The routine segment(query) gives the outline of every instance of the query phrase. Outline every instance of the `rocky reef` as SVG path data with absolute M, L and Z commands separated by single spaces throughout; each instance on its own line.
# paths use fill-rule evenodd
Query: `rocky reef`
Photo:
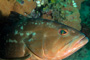
M 28 14 L 30 14 L 33 9 L 35 9 L 36 5 L 36 3 L 32 0 L 28 1 L 30 0 L 0 0 L 0 11 L 3 16 L 9 16 L 10 12 L 13 11 L 14 11 L 23 15 Z
M 62 23 L 77 29 L 77 30 L 81 30 L 81 24 L 80 26 L 81 21 L 79 11 L 80 7 L 80 3 L 84 0 L 80 0 L 78 3 L 78 0 L 73 1 L 75 0 L 0 0 L 0 11 L 3 16 L 9 16 L 10 12 L 13 11 L 28 17 L 30 18 L 34 17 L 32 18 L 36 18 L 40 17 L 46 19 L 55 20 Z
M 45 14 L 43 14 L 43 18 L 52 19 L 53 20 L 57 20 L 57 21 L 72 27 L 77 29 L 78 30 L 82 29 L 81 28 L 80 22 L 81 22 L 79 11 L 79 7 L 80 8 L 79 6 L 78 8 L 75 1 L 77 0 L 73 1 L 75 0 L 49 0 L 51 1 L 47 3 L 42 10 L 44 11 L 41 11 Z M 82 1 L 79 3 L 78 1 L 79 5 L 80 6 L 80 4 Z

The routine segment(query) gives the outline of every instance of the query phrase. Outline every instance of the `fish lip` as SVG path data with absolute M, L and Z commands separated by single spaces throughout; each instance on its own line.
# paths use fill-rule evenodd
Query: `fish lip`
M 73 53 L 80 49 L 81 48 L 88 43 L 89 39 L 87 37 L 83 36 L 80 40 L 79 38 L 79 42 L 78 40 L 72 47 L 72 49 Z
M 85 36 L 83 37 L 78 41 L 80 42 L 84 40 L 85 40 L 86 37 Z
M 89 39 L 86 37 L 85 36 L 81 36 L 81 38 L 78 41 L 75 42 L 73 41 L 68 44 L 66 53 L 68 54 L 64 55 L 64 57 L 63 56 L 61 57 L 59 57 L 63 59 L 71 55 L 72 54 L 79 50 L 79 49 L 82 48 L 85 44 L 88 43 Z M 70 46 L 71 44 L 72 46 Z M 74 42 L 74 43 L 73 42 Z M 74 45 L 73 44 L 74 44 Z M 69 52 L 68 52 L 69 51 Z
M 79 41 L 77 41 L 75 45 L 79 45 L 79 44 L 82 44 L 82 46 L 85 45 L 86 43 L 88 43 L 89 40 L 87 37 L 84 36 L 84 37 L 81 38 Z M 83 43 L 83 44 L 82 43 Z
M 84 36 L 80 41 L 80 42 L 85 41 L 86 41 L 86 43 L 90 40 L 88 38 Z

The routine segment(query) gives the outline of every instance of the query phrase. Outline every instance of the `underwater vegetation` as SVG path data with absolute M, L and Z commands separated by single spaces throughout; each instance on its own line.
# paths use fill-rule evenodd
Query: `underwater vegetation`
M 76 0 L 0 0 L 0 21 L 1 19 L 0 24 L 0 35 L 2 40 L 6 40 L 3 38 L 7 38 L 6 37 L 5 35 L 9 34 L 9 32 L 14 31 L 14 30 L 16 31 L 15 34 L 16 34 L 19 32 L 15 30 L 15 28 L 11 28 L 15 26 L 18 27 L 16 23 L 20 24 L 17 22 L 21 21 L 25 21 L 25 23 L 28 19 L 32 20 L 31 18 L 38 20 L 37 18 L 43 18 L 40 20 L 46 19 L 48 20 L 57 22 L 61 24 L 64 24 L 73 28 L 77 30 L 74 31 L 78 30 L 82 32 L 90 39 L 90 23 L 89 25 L 90 19 L 90 1 L 88 0 L 78 0 L 80 1 Z M 69 59 L 74 60 L 74 59 L 77 60 L 84 60 L 84 57 L 87 60 L 89 60 L 89 58 L 87 58 L 90 54 L 89 49 L 90 51 L 90 45 L 89 47 L 90 41 L 86 46 L 81 49 L 67 58 L 63 60 L 71 60 Z M 13 50 L 15 50 L 15 48 L 11 50 L 8 49 L 8 47 L 14 48 L 11 46 L 17 47 L 17 46 L 17 45 L 10 44 L 9 46 L 9 44 L 3 45 L 3 43 L 6 41 L 2 41 L 2 44 L 0 47 L 4 46 L 5 47 L 9 50 L 6 51 L 11 51 L 15 51 L 11 53 L 3 52 L 8 54 L 7 55 L 1 54 L 3 57 L 7 57 L 9 53 L 10 54 L 11 54 L 9 57 L 13 55 L 12 54 L 14 54 L 14 52 L 19 52 L 22 53 L 23 54 L 19 54 L 18 53 L 13 57 L 16 57 L 20 55 L 21 57 L 26 52 L 25 58 L 26 56 L 27 58 L 31 55 L 27 54 L 28 53 L 30 53 L 26 51 L 28 51 L 28 49 L 34 50 L 33 51 L 35 50 L 31 49 L 32 47 L 32 45 L 30 49 L 29 46 L 23 53 L 22 52 L 23 48 L 23 44 L 19 45 L 17 50 L 16 51 Z M 12 39 L 8 40 L 9 38 L 13 38 L 12 35 L 14 33 L 10 33 L 11 34 L 7 39 L 8 41 L 6 42 L 12 42 L 17 43 L 17 41 Z M 68 31 L 61 30 L 60 34 L 61 33 L 65 33 Z M 20 36 L 23 36 L 23 33 L 20 33 Z M 46 52 L 45 52 L 46 56 L 49 56 L 46 54 L 50 52 Z M 26 40 L 25 42 L 29 45 L 29 44 Z M 21 27 L 21 29 L 24 29 L 24 27 Z M 19 47 L 21 47 L 22 45 L 22 48 L 20 49 Z M 21 51 L 18 51 L 18 50 L 19 48 Z M 37 52 L 34 53 L 37 55 Z M 47 50 L 49 51 L 49 49 L 45 49 Z M 33 23 L 36 24 L 37 26 L 37 23 Z M 46 44 L 46 45 L 50 46 L 47 44 Z M 45 46 L 44 46 L 45 48 L 47 47 Z M 3 47 L 2 51 L 4 49 Z M 33 55 L 32 55 L 33 57 L 35 56 Z M 77 33 L 80 34 L 82 33 Z M 19 38 L 21 37 L 16 37 Z M 39 51 L 38 54 L 40 53 Z M 49 57 L 51 56 L 50 54 Z M 41 57 L 43 56 L 38 56 Z M 52 27 L 51 25 L 50 27 Z M 4 35 L 5 37 L 3 37 Z M 36 36 L 35 38 L 37 38 Z M 40 25 L 41 27 L 41 24 Z M 38 47 L 38 44 L 37 45 Z M 87 56 L 84 56 L 85 55 Z

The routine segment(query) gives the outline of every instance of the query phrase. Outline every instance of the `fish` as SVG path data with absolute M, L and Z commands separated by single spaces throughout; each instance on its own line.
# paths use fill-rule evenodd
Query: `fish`
M 71 55 L 77 51 L 81 48 L 88 43 L 89 40 L 84 34 L 77 30 L 64 24 L 60 23 L 56 21 L 49 20 L 40 18 L 27 18 L 29 19 L 25 19 L 18 21 L 15 25 L 14 24 L 12 28 L 10 28 L 10 32 L 8 32 L 4 38 L 4 41 L 3 48 L 0 49 L 0 56 L 1 54 L 0 58 L 3 60 L 4 58 L 4 60 L 8 59 L 21 60 L 61 60 Z

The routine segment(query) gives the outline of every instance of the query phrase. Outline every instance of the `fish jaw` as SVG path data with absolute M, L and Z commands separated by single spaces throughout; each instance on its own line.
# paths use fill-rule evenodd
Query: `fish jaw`
M 53 60 L 58 60 L 63 59 L 69 56 L 74 53 L 81 48 L 87 43 L 88 43 L 89 39 L 83 35 L 80 35 L 79 37 L 73 40 L 69 43 L 64 46 L 63 48 L 58 50 L 54 56 L 50 56 L 46 54 L 45 53 L 45 49 L 43 49 L 43 57 L 44 55 L 43 59 L 50 60 L 50 59 Z
M 82 35 L 82 36 L 79 37 L 81 38 L 77 38 L 77 39 L 72 41 L 65 46 L 60 50 L 59 50 L 54 59 L 56 58 L 61 59 L 63 59 L 69 56 L 74 53 L 81 48 L 86 44 L 88 43 L 89 39 L 86 37 Z

